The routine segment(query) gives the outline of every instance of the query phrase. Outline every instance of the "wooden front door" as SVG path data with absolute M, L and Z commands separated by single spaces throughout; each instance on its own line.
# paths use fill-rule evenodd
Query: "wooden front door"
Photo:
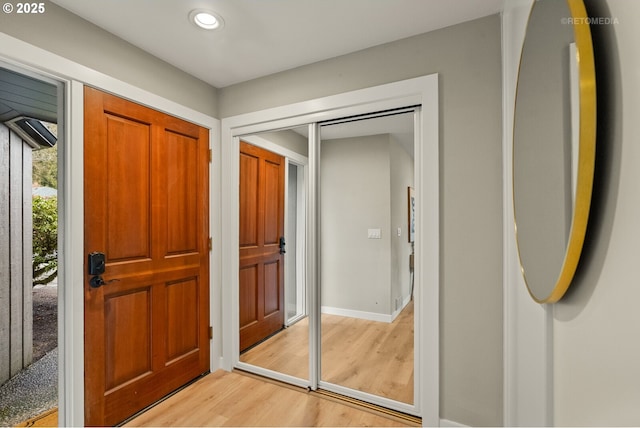
M 240 259 L 239 286 L 240 352 L 283 328 L 284 324 L 284 261 L 282 240 L 284 235 L 284 182 L 285 162 L 284 157 L 240 141 L 240 229 L 239 233 Z
M 112 425 L 120 422 L 209 370 L 209 189 L 208 185 L 209 167 L 208 130 L 184 121 L 90 88 L 85 88 L 84 175 L 85 253 L 102 252 L 105 256 L 104 285 L 95 280 L 92 287 L 87 255 L 85 270 L 85 424 L 90 425 Z

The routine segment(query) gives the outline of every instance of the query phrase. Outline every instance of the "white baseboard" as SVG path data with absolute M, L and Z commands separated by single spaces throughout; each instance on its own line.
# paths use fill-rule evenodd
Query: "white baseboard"
M 320 311 L 324 314 L 336 315 L 341 316 L 355 318 L 388 323 L 392 323 L 392 315 L 362 311 L 334 307 L 322 306 Z
M 211 373 L 212 373 L 220 369 L 227 371 L 229 371 L 225 366 L 225 360 L 223 356 L 221 356 L 217 358 L 217 365 L 215 364 L 216 362 L 216 358 L 212 358 L 212 363 L 210 369 Z
M 462 424 L 452 421 L 445 419 L 440 419 L 440 427 L 467 427 L 467 425 Z
M 392 313 L 391 317 L 392 323 L 402 311 L 408 304 L 411 300 L 411 295 L 407 295 L 398 309 Z
M 361 319 L 388 323 L 392 323 L 411 300 L 411 296 L 409 294 L 404 300 L 401 306 L 391 314 L 373 313 L 374 312 L 361 311 L 350 309 L 341 308 L 325 306 L 321 306 L 321 312 L 328 314 Z

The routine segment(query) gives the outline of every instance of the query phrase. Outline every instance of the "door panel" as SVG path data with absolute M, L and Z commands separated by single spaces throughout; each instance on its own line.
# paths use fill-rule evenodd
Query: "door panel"
M 209 167 L 208 130 L 90 88 L 85 88 L 85 252 L 99 251 L 106 254 L 105 286 L 91 288 L 88 274 L 85 286 L 85 416 L 87 425 L 114 425 L 151 404 L 209 369 L 209 324 L 208 171 Z
M 106 253 L 111 261 L 150 257 L 149 249 L 150 227 L 149 221 L 150 183 L 149 157 L 150 153 L 150 126 L 110 115 L 106 115 L 108 140 L 103 150 L 106 161 L 102 167 L 106 169 L 106 180 L 110 185 L 105 190 L 107 214 L 107 242 Z M 120 213 L 127 212 L 128 216 L 124 222 Z
M 258 321 L 258 313 L 257 309 L 258 305 L 258 265 L 254 264 L 241 268 L 239 277 L 240 281 L 240 294 L 239 298 L 240 302 L 240 328 L 241 330 Z
M 197 246 L 197 199 L 192 190 L 197 188 L 197 176 L 190 174 L 185 174 L 184 171 L 194 171 L 197 167 L 197 148 L 198 140 L 170 132 L 167 132 L 166 146 L 167 158 L 174 160 L 168 163 L 166 196 L 167 200 L 168 232 L 168 239 L 167 248 L 168 254 L 176 254 L 196 251 Z
M 258 223 L 259 219 L 258 204 L 259 179 L 258 174 L 259 158 L 246 153 L 240 152 L 240 208 L 240 248 L 254 247 L 258 245 Z
M 264 190 L 265 194 L 264 199 L 265 210 L 264 219 L 264 246 L 277 246 L 279 243 L 279 239 L 283 234 L 283 229 L 280 224 L 284 216 L 280 210 L 283 209 L 283 203 L 280 199 L 280 195 L 284 196 L 283 181 L 283 172 L 284 162 L 277 164 L 267 160 L 264 163 L 265 172 L 264 177 Z
M 168 284 L 166 288 L 167 300 L 167 334 L 166 338 L 167 346 L 167 357 L 170 361 L 182 357 L 198 348 L 198 313 L 191 308 L 198 308 L 198 285 L 197 280 L 193 278 L 188 278 L 190 279 Z
M 240 351 L 244 350 L 283 328 L 284 324 L 284 276 L 282 266 L 285 260 L 280 252 L 279 242 L 284 233 L 284 177 L 285 163 L 283 157 L 241 141 L 240 156 L 240 272 L 239 280 L 240 316 Z
M 105 298 L 105 324 L 114 327 L 106 331 L 106 389 L 111 390 L 138 377 L 151 372 L 151 328 L 149 324 L 151 305 L 149 288 L 135 290 L 126 294 L 112 296 Z M 129 355 L 128 359 L 118 358 L 119 355 Z
M 279 260 L 272 261 L 274 262 L 264 264 L 264 269 L 265 273 L 264 277 L 264 312 L 266 317 L 276 314 L 281 308 L 279 298 L 279 286 L 281 276 L 280 273 L 280 264 Z

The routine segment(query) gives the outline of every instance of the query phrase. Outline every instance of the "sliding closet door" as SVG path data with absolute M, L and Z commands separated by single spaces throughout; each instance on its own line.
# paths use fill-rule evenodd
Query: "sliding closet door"
M 285 175 L 286 188 L 284 264 L 285 316 L 281 327 L 254 344 L 239 350 L 238 368 L 299 385 L 341 394 L 416 415 L 415 373 L 416 361 L 414 330 L 415 323 L 413 260 L 415 222 L 412 215 L 414 204 L 414 110 L 405 109 L 356 119 L 352 118 L 316 125 L 241 136 L 241 141 L 284 156 L 288 165 Z M 305 166 L 291 161 L 290 155 L 310 158 L 309 176 L 305 177 Z M 311 260 L 317 260 L 315 272 L 305 272 Z M 306 238 L 305 233 L 313 229 L 318 226 L 319 234 Z M 319 129 L 319 139 L 308 136 L 310 129 Z M 317 285 L 308 290 L 305 278 L 311 278 L 308 283 Z M 246 214 L 240 203 L 240 217 Z M 307 201 L 317 201 L 310 208 Z
M 405 408 L 392 402 L 414 405 L 414 313 L 412 264 L 413 242 L 411 207 L 414 183 L 414 112 L 322 125 L 320 129 L 320 262 L 321 348 L 320 357 L 320 388 L 376 402 L 379 396 L 390 407 Z
M 309 377 L 309 322 L 306 310 L 306 284 L 304 276 L 304 247 L 305 229 L 304 166 L 308 150 L 307 126 L 295 128 L 242 136 L 240 148 L 240 222 L 239 327 L 240 331 L 239 368 L 265 375 L 275 375 L 281 380 L 289 381 L 293 378 L 300 380 L 299 384 L 307 385 Z M 271 243 L 264 246 L 278 259 L 278 264 L 270 263 L 261 267 L 254 261 L 256 256 L 267 253 L 260 245 L 261 240 L 252 237 L 268 228 L 266 216 L 274 205 L 274 192 L 282 197 L 282 204 L 278 204 L 278 222 L 281 229 L 269 239 L 261 239 Z M 269 272 L 284 283 L 277 303 L 268 304 Z M 276 313 L 279 317 L 265 329 L 260 329 L 260 319 L 267 319 Z M 275 171 L 275 163 L 284 171 L 281 177 L 268 181 L 269 171 Z M 243 341 L 243 332 L 258 328 L 261 334 L 255 335 L 251 340 Z M 267 177 L 263 184 L 258 184 L 261 176 Z M 246 223 L 250 223 L 253 227 L 242 227 Z M 260 163 L 259 158 L 267 159 Z

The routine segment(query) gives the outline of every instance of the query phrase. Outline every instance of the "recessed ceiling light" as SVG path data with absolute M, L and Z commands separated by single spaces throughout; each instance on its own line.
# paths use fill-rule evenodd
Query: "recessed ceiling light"
M 224 24 L 224 22 L 220 16 L 214 12 L 202 9 L 194 9 L 189 14 L 189 20 L 201 28 L 209 30 L 220 29 Z

